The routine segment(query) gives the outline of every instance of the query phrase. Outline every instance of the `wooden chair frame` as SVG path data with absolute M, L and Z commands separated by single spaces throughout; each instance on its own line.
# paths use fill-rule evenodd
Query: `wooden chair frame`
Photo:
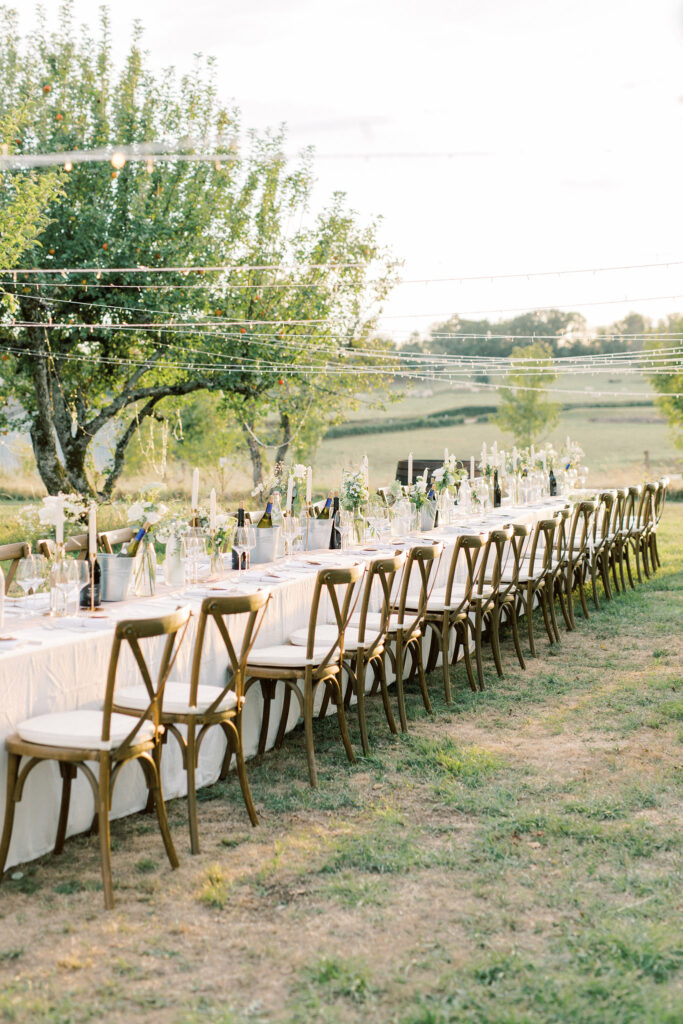
M 111 554 L 115 553 L 115 547 L 128 543 L 136 536 L 139 528 L 133 527 L 124 527 L 98 533 L 98 544 L 100 548 L 104 553 Z
M 531 534 L 530 552 L 528 564 L 525 557 L 521 563 L 517 591 L 519 598 L 519 610 L 525 614 L 527 621 L 527 629 L 530 652 L 533 657 L 537 656 L 533 627 L 534 602 L 538 599 L 542 612 L 547 635 L 550 643 L 557 642 L 552 626 L 549 607 L 550 589 L 553 577 L 553 557 L 555 533 L 558 524 L 555 518 L 537 521 Z M 534 571 L 540 560 L 540 571 Z
M 79 557 L 83 558 L 87 557 L 88 547 L 88 533 L 83 533 L 71 537 L 66 540 L 64 546 L 65 553 L 78 553 Z M 56 552 L 56 545 L 53 539 L 44 538 L 37 541 L 37 545 L 38 553 L 49 559 L 54 559 Z
M 317 788 L 318 780 L 314 746 L 313 725 L 315 692 L 322 683 L 330 693 L 331 700 L 335 703 L 341 736 L 348 759 L 353 762 L 355 757 L 346 722 L 341 674 L 344 635 L 357 600 L 356 589 L 365 572 L 365 565 L 354 565 L 347 568 L 323 569 L 318 572 L 310 612 L 305 664 L 299 667 L 262 666 L 258 664 L 258 649 L 254 650 L 245 667 L 245 696 L 254 683 L 260 683 L 264 701 L 264 707 L 258 751 L 261 755 L 265 752 L 270 714 L 270 706 L 275 696 L 276 682 L 281 681 L 285 686 L 285 696 L 275 746 L 280 747 L 284 739 L 292 692 L 298 700 L 304 722 L 306 750 L 310 784 Z M 335 640 L 321 661 L 313 664 L 316 628 L 320 604 L 323 593 L 329 598 L 338 632 Z M 344 587 L 343 599 L 340 603 L 336 587 Z
M 163 692 L 191 614 L 189 606 L 157 618 L 120 621 L 116 627 L 107 676 L 103 711 L 101 740 L 104 744 L 110 740 L 111 715 L 114 711 L 114 692 L 120 653 L 124 645 L 128 645 L 142 676 L 150 698 L 146 710 L 138 715 L 135 723 L 120 745 L 112 749 L 44 745 L 23 740 L 17 733 L 8 737 L 5 744 L 8 752 L 7 799 L 2 839 L 0 843 L 0 879 L 4 870 L 11 839 L 16 804 L 21 800 L 26 779 L 35 766 L 47 760 L 58 761 L 62 777 L 62 794 L 54 854 L 62 853 L 66 836 L 72 781 L 80 769 L 89 781 L 95 801 L 105 906 L 109 910 L 114 906 L 113 884 L 111 866 L 110 815 L 113 791 L 122 767 L 133 760 L 140 763 L 155 806 L 160 830 L 171 868 L 177 868 L 179 864 L 168 824 L 155 751 L 160 742 Z M 156 682 L 152 678 L 140 645 L 140 640 L 166 636 Z M 154 725 L 154 734 L 148 739 L 138 737 L 141 727 L 147 720 Z M 96 762 L 100 771 L 97 777 L 87 762 Z M 181 638 L 176 647 L 178 633 Z
M 189 707 L 197 707 L 197 698 L 206 630 L 209 621 L 214 621 L 228 654 L 227 679 L 223 688 L 216 687 L 216 697 L 206 710 L 180 714 L 162 709 L 161 722 L 164 727 L 161 744 L 157 747 L 158 761 L 157 765 L 160 772 L 162 750 L 168 736 L 173 734 L 180 748 L 187 779 L 188 820 L 192 855 L 200 853 L 196 785 L 196 773 L 201 746 L 206 733 L 214 726 L 219 725 L 225 734 L 227 746 L 220 777 L 225 779 L 234 753 L 243 797 L 252 825 L 258 825 L 258 817 L 252 798 L 245 767 L 241 724 L 244 701 L 244 674 L 247 658 L 257 637 L 270 596 L 265 590 L 250 595 L 229 597 L 210 597 L 203 600 L 199 617 L 193 653 L 188 702 Z M 239 654 L 235 648 L 225 621 L 227 616 L 247 616 Z M 236 706 L 221 710 L 221 705 L 229 691 L 234 692 L 237 700 Z M 114 711 L 129 715 L 133 713 L 130 708 L 115 703 Z M 178 728 L 185 725 L 186 735 Z
M 650 561 L 654 569 L 661 567 L 661 561 L 657 544 L 657 529 L 663 513 L 668 491 L 669 481 L 668 477 L 662 477 L 657 484 L 657 490 L 654 499 L 653 522 L 650 534 Z
M 495 667 L 500 668 L 499 675 L 503 675 L 500 663 L 500 652 L 498 634 L 504 616 L 511 626 L 515 650 L 521 669 L 527 669 L 522 651 L 519 633 L 519 619 L 520 601 L 518 592 L 519 588 L 519 578 L 523 554 L 529 542 L 531 527 L 525 524 L 512 524 L 505 565 L 501 573 L 501 580 L 496 605 L 496 643 L 498 647 L 498 660 Z M 506 569 L 512 555 L 512 566 L 509 575 Z
M 596 506 L 595 501 L 582 501 L 576 503 L 572 514 L 566 548 L 566 554 L 564 591 L 567 614 L 565 618 L 568 630 L 574 630 L 576 627 L 573 594 L 577 588 L 584 617 L 588 619 L 589 615 L 585 591 L 585 582 L 587 575 L 588 548 Z
M 18 564 L 21 559 L 29 556 L 31 551 L 30 543 L 22 542 L 17 542 L 0 545 L 0 562 L 10 561 L 10 565 L 4 577 L 4 586 L 5 594 L 7 594 L 16 574 Z

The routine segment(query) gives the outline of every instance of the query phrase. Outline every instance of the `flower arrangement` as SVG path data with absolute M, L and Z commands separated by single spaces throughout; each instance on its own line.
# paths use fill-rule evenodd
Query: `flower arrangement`
M 349 473 L 345 475 L 342 481 L 340 500 L 340 505 L 342 509 L 355 512 L 359 511 L 362 506 L 366 505 L 369 499 L 369 489 L 364 469 L 362 467 L 354 473 Z
M 127 515 L 128 522 L 131 524 L 137 523 L 144 524 L 145 522 L 149 523 L 148 535 L 154 532 L 159 532 L 159 524 L 163 522 L 168 515 L 169 511 L 166 505 L 153 499 L 140 499 L 129 507 Z M 157 530 L 153 531 L 156 526 Z
M 460 483 L 463 478 L 467 476 L 467 470 L 461 466 L 455 456 L 451 454 L 441 467 L 435 470 L 432 475 L 432 480 L 436 491 L 440 493 L 445 493 Z
M 63 522 L 84 527 L 87 523 L 90 502 L 81 495 L 71 493 L 67 494 L 61 492 L 57 495 L 47 495 L 42 500 L 42 506 L 38 511 L 38 518 L 41 525 L 55 525 L 61 514 Z
M 414 507 L 418 511 L 425 507 L 430 501 L 428 493 L 427 470 L 422 476 L 418 476 L 413 484 L 408 487 L 408 497 L 410 502 Z
M 585 454 L 582 448 L 576 442 L 572 442 L 568 436 L 565 445 L 562 451 L 562 466 L 566 471 L 571 470 L 577 470 L 581 467 L 582 460 Z
M 403 486 L 398 479 L 395 479 L 390 486 L 388 493 L 391 500 L 391 504 L 394 504 L 403 498 L 404 490 Z

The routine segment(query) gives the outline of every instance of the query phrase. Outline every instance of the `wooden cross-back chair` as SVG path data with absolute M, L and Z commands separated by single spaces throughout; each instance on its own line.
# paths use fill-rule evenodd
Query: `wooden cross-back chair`
M 656 506 L 657 494 L 660 486 L 658 482 L 645 483 L 643 490 L 643 499 L 641 504 L 640 527 L 640 549 L 645 575 L 649 578 L 656 570 L 651 555 L 651 547 L 653 532 L 656 528 Z
M 553 579 L 553 550 L 557 521 L 553 518 L 538 520 L 533 529 L 528 547 L 528 556 L 525 549 L 520 562 L 517 591 L 519 598 L 519 610 L 526 615 L 529 646 L 532 657 L 537 655 L 533 627 L 533 613 L 536 602 L 540 605 L 546 630 L 550 644 L 554 643 L 556 639 L 552 626 L 548 603 L 549 599 L 548 591 Z
M 385 655 L 394 595 L 397 582 L 406 562 L 405 551 L 392 556 L 378 558 L 369 563 L 360 601 L 360 611 L 353 614 L 345 634 L 342 664 L 346 677 L 345 708 L 350 706 L 351 697 L 355 696 L 361 742 L 364 754 L 370 753 L 365 700 L 367 669 L 372 668 L 373 680 L 370 692 L 374 694 L 380 689 L 385 713 L 390 730 L 396 734 L 397 729 L 390 703 L 386 678 Z M 298 631 L 290 637 L 290 642 L 301 642 L 303 631 Z M 371 611 L 371 605 L 380 599 L 380 611 Z M 321 714 L 328 697 L 326 692 Z
M 569 529 L 566 552 L 565 583 L 564 591 L 567 604 L 568 628 L 574 630 L 576 626 L 574 607 L 574 590 L 578 589 L 579 597 L 584 617 L 588 619 L 589 615 L 585 591 L 585 582 L 589 573 L 588 564 L 590 553 L 589 547 L 593 529 L 593 523 L 597 508 L 597 501 L 584 500 L 577 503 L 573 512 Z
M 356 760 L 346 724 L 341 667 L 344 648 L 344 635 L 358 596 L 357 590 L 366 568 L 360 564 L 344 568 L 323 569 L 318 572 L 310 612 L 306 644 L 284 644 L 253 649 L 245 667 L 245 695 L 256 682 L 260 684 L 264 702 L 263 716 L 258 751 L 263 755 L 267 743 L 271 704 L 275 697 L 276 682 L 281 681 L 285 687 L 283 706 L 275 746 L 281 746 L 286 728 L 292 693 L 296 696 L 304 721 L 305 739 L 310 785 L 316 787 L 318 782 L 313 733 L 314 701 L 316 692 L 321 685 L 330 692 L 330 698 L 336 707 L 342 741 L 349 761 Z M 329 603 L 334 619 L 334 635 L 331 643 L 329 634 L 317 637 L 319 612 L 323 598 Z
M 489 612 L 491 645 L 498 675 L 503 675 L 499 636 L 501 623 L 506 620 L 511 626 L 516 655 L 521 668 L 526 669 L 519 636 L 519 576 L 523 559 L 531 533 L 531 528 L 525 524 L 513 524 L 491 533 L 491 545 L 495 553 L 494 572 L 490 585 L 495 586 L 493 603 Z
M 244 702 L 244 675 L 247 658 L 257 637 L 270 595 L 266 590 L 249 595 L 205 598 L 202 603 L 194 646 L 190 679 L 185 681 L 169 680 L 166 685 L 161 720 L 165 730 L 162 742 L 172 733 L 180 747 L 187 779 L 188 819 L 192 854 L 200 853 L 196 788 L 196 774 L 202 741 L 211 727 L 220 726 L 225 734 L 227 744 L 221 777 L 225 778 L 234 753 L 243 797 L 252 825 L 258 825 L 258 818 L 249 787 L 244 760 L 242 733 L 242 713 Z M 199 684 L 207 627 L 212 620 L 229 655 L 224 686 Z M 144 685 L 116 690 L 114 711 L 126 714 L 137 714 L 146 703 L 147 693 Z M 233 639 L 238 618 L 242 620 L 243 631 L 237 648 Z M 225 621 L 230 617 L 231 631 Z M 157 748 L 160 757 L 162 747 Z
M 402 575 L 398 597 L 389 620 L 389 636 L 393 643 L 387 650 L 394 670 L 401 730 L 407 732 L 407 717 L 404 684 L 404 673 L 407 655 L 411 655 L 412 663 L 410 679 L 417 675 L 425 709 L 431 713 L 432 709 L 427 687 L 423 659 L 423 639 L 428 603 L 436 578 L 436 574 L 445 545 L 441 542 L 436 544 L 416 545 L 410 548 Z M 418 578 L 419 590 L 418 594 L 410 585 L 414 575 Z
M 629 544 L 634 555 L 637 579 L 642 583 L 643 579 L 641 567 L 641 561 L 643 546 L 643 536 L 646 526 L 646 504 L 648 496 L 643 485 L 632 485 L 629 489 L 631 504 L 631 513 L 629 525 Z
M 567 607 L 565 592 L 569 544 L 574 517 L 577 507 L 576 503 L 574 506 L 566 506 L 556 511 L 554 517 L 557 523 L 552 564 L 552 585 L 549 592 L 551 617 L 557 639 L 559 640 L 559 634 L 554 604 L 556 597 L 559 601 L 562 613 L 567 630 L 571 630 L 571 624 Z
M 428 599 L 425 620 L 425 628 L 430 628 L 431 644 L 427 666 L 428 671 L 434 671 L 440 653 L 445 699 L 449 704 L 452 700 L 450 676 L 450 666 L 456 664 L 461 645 L 469 684 L 473 691 L 477 688 L 471 657 L 470 642 L 474 635 L 474 625 L 470 617 L 473 605 L 475 591 L 483 577 L 489 549 L 489 535 L 484 534 L 464 534 L 457 537 L 451 554 L 445 587 L 433 588 Z M 451 637 L 453 633 L 454 646 L 451 654 Z M 458 579 L 464 574 L 465 580 Z
M 88 533 L 83 533 L 67 538 L 64 544 L 64 549 L 66 554 L 76 553 L 79 558 L 86 558 L 88 550 Z M 56 542 L 52 539 L 44 538 L 37 541 L 37 545 L 38 553 L 51 560 L 55 558 L 56 552 Z
M 610 566 L 614 588 L 618 593 L 626 590 L 626 584 L 624 566 L 624 539 L 627 528 L 625 524 L 625 517 L 628 494 L 628 488 L 618 488 L 615 492 L 615 498 L 613 512 L 613 540 L 610 551 Z
M 10 562 L 4 573 L 4 588 L 7 594 L 15 576 L 20 559 L 29 557 L 31 549 L 29 544 L 25 542 L 18 542 L 0 545 L 0 563 L 5 562 Z
M 124 527 L 98 533 L 98 542 L 99 546 L 104 553 L 111 554 L 115 553 L 115 549 L 121 547 L 121 545 L 129 543 L 136 535 L 138 531 L 136 527 Z
M 591 534 L 589 538 L 589 548 L 587 564 L 592 588 L 593 600 L 596 610 L 600 608 L 598 588 L 598 581 L 602 581 L 606 600 L 612 600 L 612 594 L 609 576 L 609 552 L 612 541 L 611 535 L 612 517 L 616 495 L 615 491 L 604 491 L 598 494 L 596 502 L 596 510 L 593 518 Z
M 123 620 L 116 626 L 107 675 L 103 710 L 82 709 L 38 716 L 21 723 L 5 743 L 8 752 L 7 797 L 3 832 L 0 844 L 0 878 L 4 869 L 10 844 L 16 804 L 21 800 L 26 778 L 35 766 L 47 760 L 58 761 L 62 778 L 62 794 L 54 853 L 62 853 L 66 835 L 72 782 L 79 768 L 91 784 L 96 807 L 105 907 L 110 910 L 114 904 L 109 820 L 113 791 L 122 766 L 136 760 L 141 766 L 156 809 L 159 826 L 168 858 L 173 868 L 178 867 L 178 860 L 169 829 L 155 753 L 160 740 L 163 696 L 167 679 L 191 614 L 190 609 L 186 607 L 157 618 Z M 140 672 L 147 692 L 147 703 L 134 720 L 115 711 L 114 692 L 121 651 L 125 647 L 129 648 Z M 156 679 L 149 668 L 140 642 L 166 637 Z M 99 770 L 97 776 L 87 762 L 95 762 Z

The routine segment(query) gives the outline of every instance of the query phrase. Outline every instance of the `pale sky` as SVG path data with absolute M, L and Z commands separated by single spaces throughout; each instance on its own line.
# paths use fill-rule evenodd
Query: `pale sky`
M 116 0 L 111 12 L 117 46 L 126 47 L 133 17 L 142 19 L 154 63 L 187 70 L 196 51 L 216 56 L 222 93 L 241 107 L 245 126 L 258 128 L 288 122 L 292 150 L 307 144 L 316 146 L 317 206 L 337 188 L 347 192 L 351 205 L 364 217 L 383 215 L 382 239 L 404 263 L 405 279 L 447 278 L 683 261 L 680 191 L 683 167 L 683 3 L 671 0 L 337 0 Z M 511 281 L 409 284 L 397 287 L 385 306 L 384 328 L 399 339 L 453 313 L 494 318 L 514 310 L 550 306 L 581 311 L 591 324 L 610 323 L 633 309 L 654 317 L 683 309 L 683 266 Z M 99 5 L 93 0 L 75 0 L 79 20 L 95 21 Z M 23 26 L 29 30 L 33 19 L 29 0 L 21 0 Z M 59 0 L 42 0 L 49 14 L 56 12 Z

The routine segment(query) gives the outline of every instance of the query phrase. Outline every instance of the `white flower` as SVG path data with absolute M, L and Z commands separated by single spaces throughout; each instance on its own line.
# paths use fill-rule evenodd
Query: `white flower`
M 295 464 L 292 468 L 291 475 L 297 478 L 304 478 L 307 474 L 307 466 L 300 464 Z
M 151 526 L 159 522 L 166 514 L 168 510 L 166 506 L 161 503 L 156 510 L 151 510 L 146 513 L 146 518 L 150 525 Z
M 432 476 L 434 481 L 441 481 L 443 478 L 446 470 L 446 466 L 441 466 L 443 467 L 438 468 L 433 472 Z
M 63 497 L 60 495 L 48 495 L 42 499 L 42 508 L 38 509 L 39 520 L 42 525 L 55 525 L 59 516 L 61 509 L 63 512 Z
M 140 521 L 144 518 L 145 510 L 143 503 L 137 500 L 128 510 L 127 518 L 129 522 L 136 522 Z

